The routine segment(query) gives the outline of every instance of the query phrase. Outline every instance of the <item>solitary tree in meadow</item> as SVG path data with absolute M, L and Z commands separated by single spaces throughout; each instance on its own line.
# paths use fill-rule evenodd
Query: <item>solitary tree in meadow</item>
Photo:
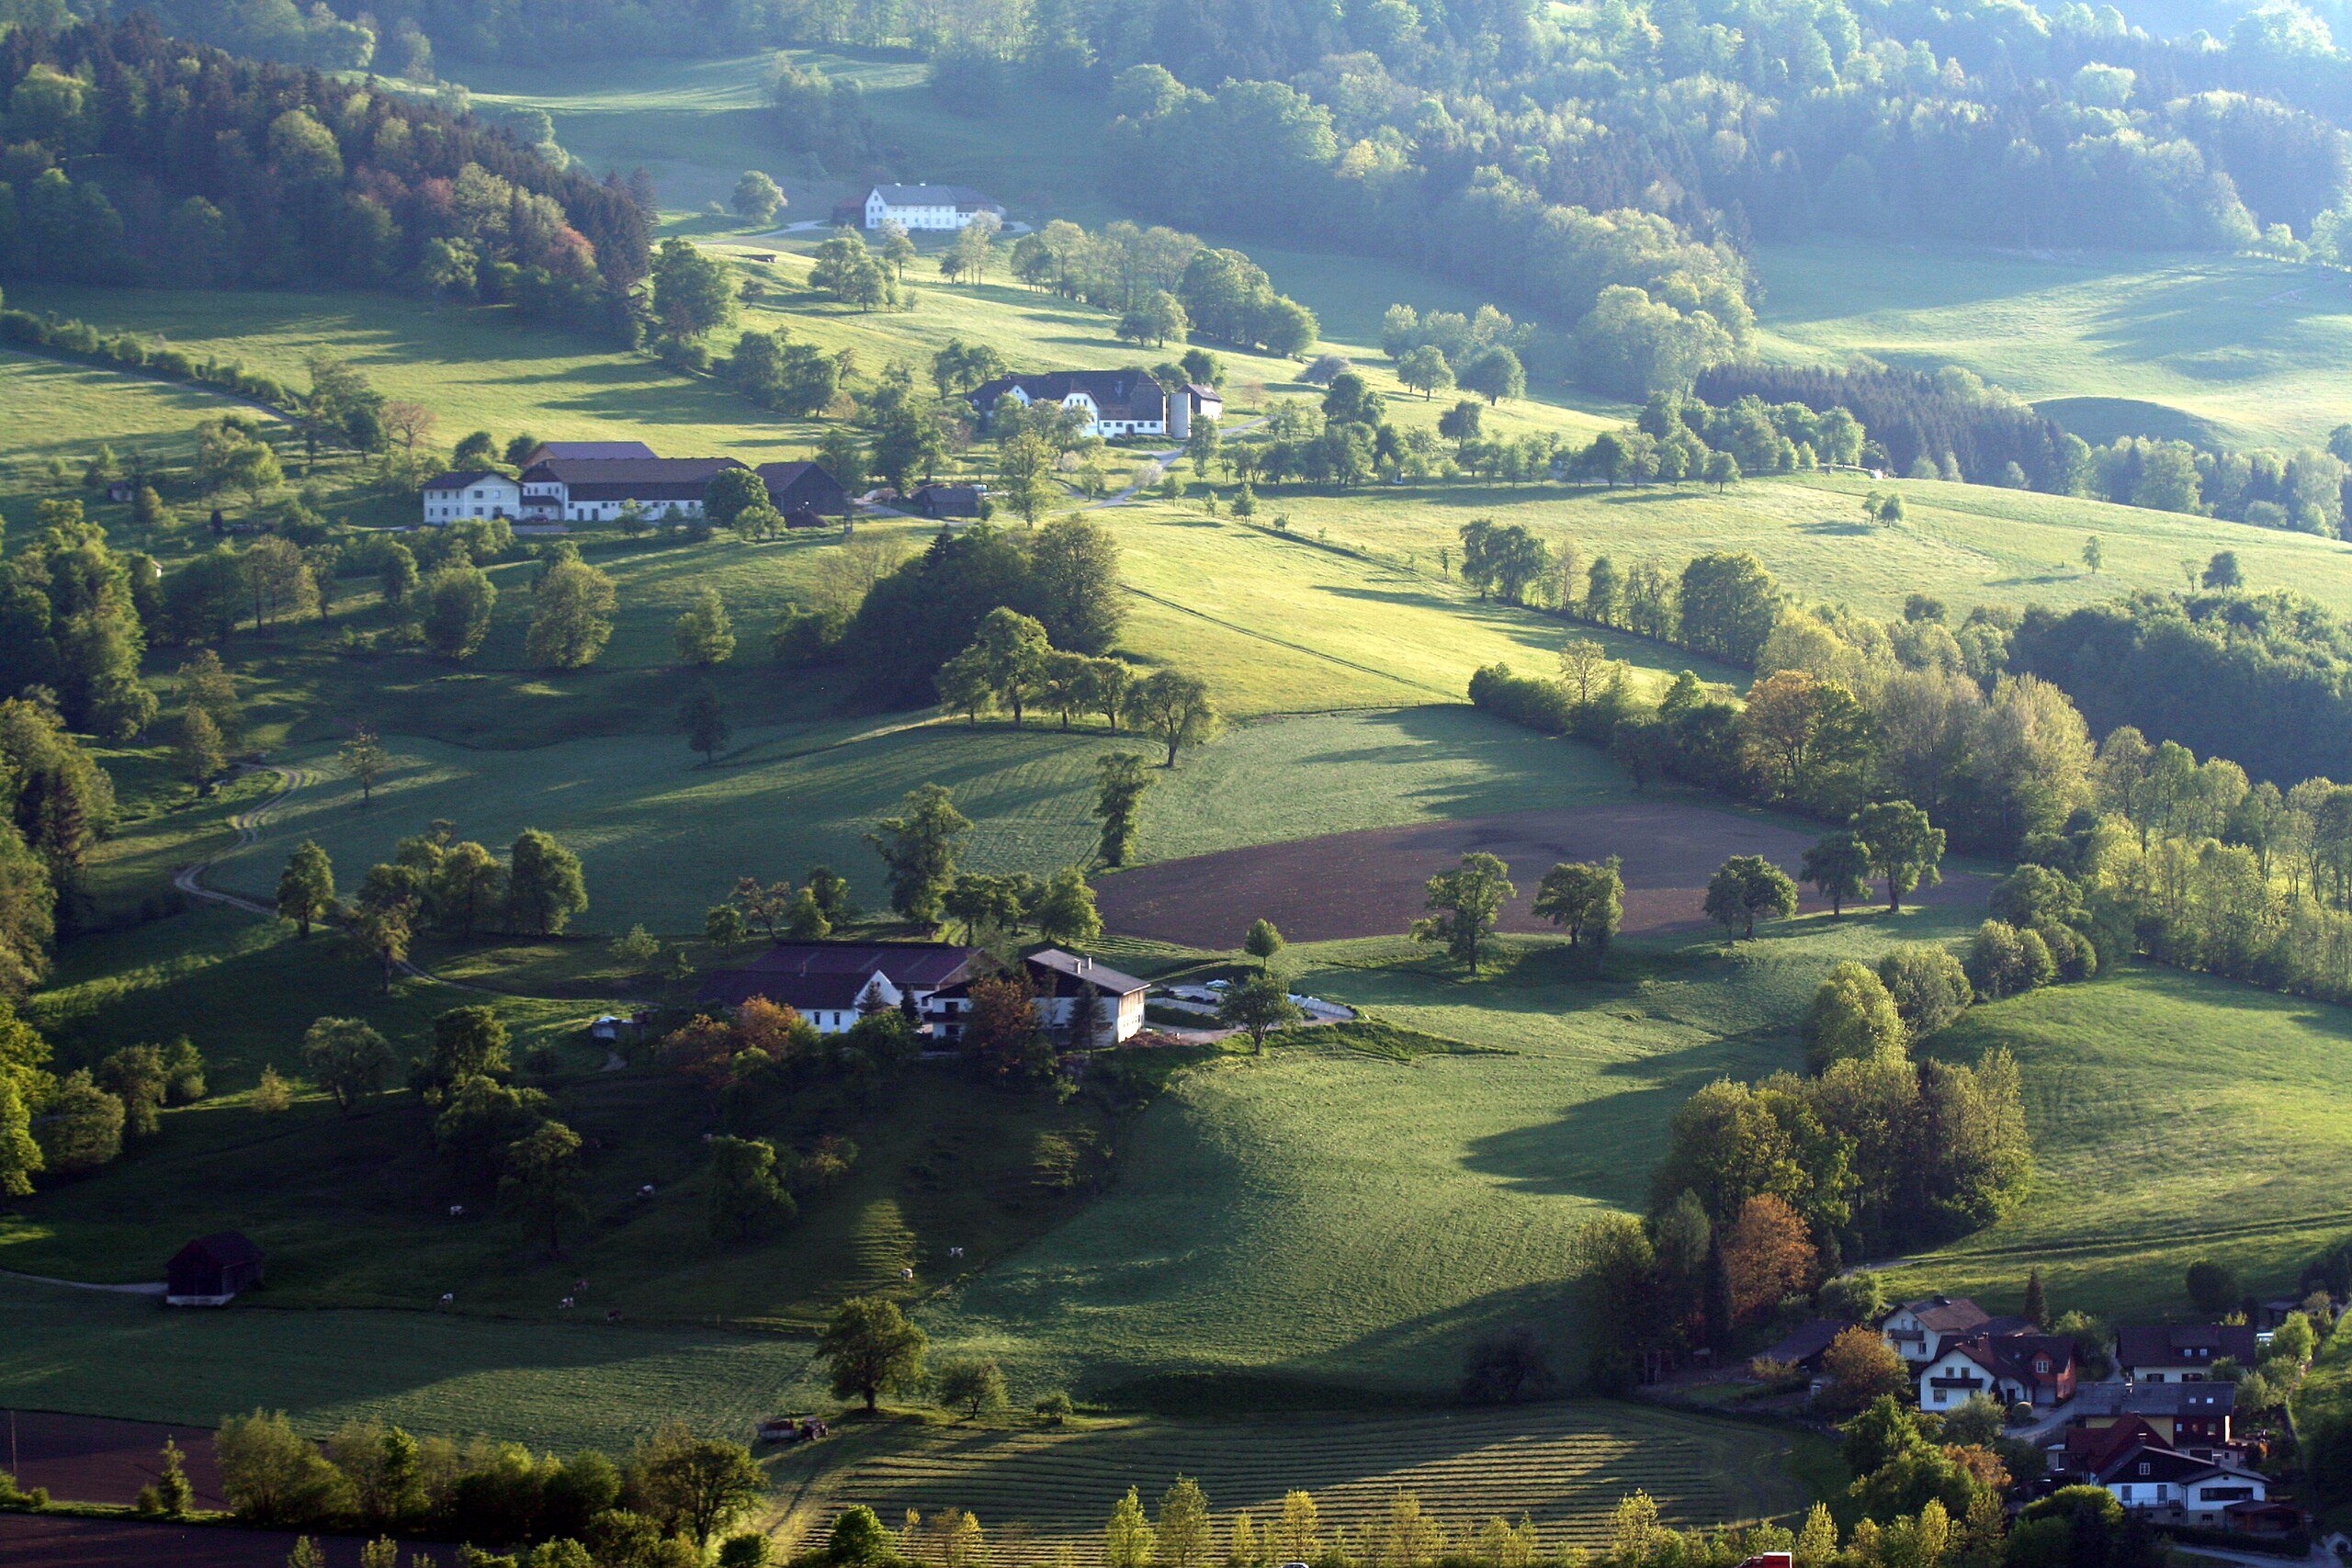
M 1843 905 L 1867 897 L 1871 863 L 1868 851 L 1851 829 L 1827 834 L 1804 852 L 1801 866 L 1801 876 L 1832 905 L 1833 920 L 1841 917 Z
M 1249 1035 L 1254 1053 L 1262 1054 L 1264 1038 L 1272 1031 L 1298 1021 L 1305 1016 L 1302 1010 L 1291 999 L 1284 981 L 1262 969 L 1228 988 L 1221 1000 L 1216 1021 L 1223 1027 L 1238 1030 Z
M 1886 881 L 1891 912 L 1900 912 L 1902 897 L 1925 882 L 1930 886 L 1941 881 L 1939 866 L 1947 836 L 1942 829 L 1933 828 L 1927 813 L 1910 802 L 1901 800 L 1871 804 L 1854 815 L 1849 828 L 1860 844 L 1872 872 Z
M 1542 878 L 1532 912 L 1566 929 L 1573 948 L 1589 944 L 1598 958 L 1603 958 L 1623 917 L 1623 886 L 1620 857 L 1611 856 L 1602 862 L 1557 863 Z
M 1276 926 L 1269 919 L 1261 918 L 1254 920 L 1244 936 L 1243 950 L 1263 967 L 1271 964 L 1285 945 L 1283 938 Z
M 390 760 L 373 728 L 361 724 L 340 750 L 339 760 L 345 774 L 361 786 L 364 807 L 371 802 L 373 785 L 389 769 Z
M 926 925 L 938 923 L 942 898 L 955 876 L 958 840 L 973 825 L 956 808 L 948 790 L 937 784 L 926 784 L 909 793 L 902 800 L 899 816 L 880 819 L 865 839 L 886 864 L 892 908 L 903 918 Z
M 1795 884 L 1776 865 L 1760 855 L 1730 856 L 1712 877 L 1707 887 L 1703 908 L 1708 917 L 1726 929 L 1727 939 L 1735 926 L 1746 936 L 1752 937 L 1758 919 L 1784 919 L 1794 914 L 1798 904 Z
M 735 650 L 736 641 L 723 600 L 714 588 L 699 589 L 693 603 L 677 619 L 673 633 L 681 662 L 706 668 L 728 661 Z
M 1431 877 L 1425 887 L 1425 906 L 1430 913 L 1413 923 L 1409 932 L 1414 941 L 1442 942 L 1450 957 L 1466 964 L 1473 977 L 1478 973 L 1479 951 L 1492 931 L 1501 908 L 1517 894 L 1505 863 L 1489 852 L 1478 852 L 1464 855 L 1458 868 Z
M 361 1019 L 321 1017 L 305 1032 L 302 1046 L 303 1062 L 314 1081 L 326 1089 L 345 1116 L 352 1114 L 361 1099 L 380 1090 L 387 1077 L 398 1065 L 392 1050 L 380 1033 Z
M 1216 733 L 1219 719 L 1204 681 L 1176 670 L 1160 670 L 1136 683 L 1126 701 L 1130 722 L 1159 739 L 1166 747 L 1166 767 L 1174 769 L 1181 747 L 1203 744 Z
M 716 751 L 727 745 L 732 732 L 722 701 L 707 686 L 700 686 L 690 695 L 682 708 L 681 724 L 691 748 L 704 754 L 707 766 L 715 760 Z
M 306 840 L 291 853 L 277 886 L 276 908 L 280 917 L 296 921 L 300 938 L 307 940 L 312 923 L 333 908 L 335 895 L 332 866 L 328 854 L 314 841 Z
M 747 170 L 741 176 L 732 193 L 731 204 L 736 213 L 753 224 L 765 225 L 773 221 L 777 212 L 786 205 L 785 194 L 771 176 L 762 171 Z
M 1151 784 L 1143 756 L 1121 751 L 1098 760 L 1098 797 L 1092 814 L 1102 822 L 1097 853 L 1107 866 L 1125 865 L 1134 853 L 1139 829 L 1140 802 Z
M 919 1385 L 928 1342 L 923 1332 L 907 1320 L 896 1303 L 872 1296 L 848 1299 L 838 1309 L 820 1337 L 820 1352 L 828 1366 L 832 1392 L 838 1398 L 860 1397 L 869 1414 L 876 1408 L 879 1395 L 886 1389 Z

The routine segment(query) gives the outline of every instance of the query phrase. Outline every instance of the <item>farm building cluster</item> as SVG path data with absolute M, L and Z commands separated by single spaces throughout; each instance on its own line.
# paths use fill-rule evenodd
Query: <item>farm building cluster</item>
M 851 500 L 843 487 L 818 463 L 779 460 L 752 467 L 731 457 L 662 457 L 640 441 L 543 442 L 524 457 L 516 475 L 488 468 L 446 472 L 426 480 L 423 490 L 423 523 L 439 527 L 465 519 L 502 519 L 522 525 L 618 520 L 631 509 L 647 517 L 693 519 L 703 515 L 709 481 L 722 470 L 752 468 L 766 487 L 770 503 L 790 526 L 816 526 L 849 513 Z
M 2126 1325 L 2114 1329 L 2094 1378 L 2080 1343 L 2071 1335 L 2042 1332 L 2026 1316 L 1990 1314 L 1969 1298 L 1936 1295 L 1896 1305 L 1868 1324 L 1816 1317 L 1756 1358 L 1754 1364 L 1792 1367 L 1810 1375 L 1816 1393 L 1825 1384 L 1824 1362 L 1839 1337 L 1860 1328 L 1875 1333 L 1900 1359 L 1920 1411 L 1948 1415 L 1980 1394 L 2004 1406 L 2012 1434 L 2040 1448 L 2048 1467 L 2042 1487 L 2086 1483 L 2104 1488 L 2124 1507 L 2157 1525 L 2284 1535 L 2302 1524 L 2301 1510 L 2273 1496 L 2273 1483 L 2259 1468 L 2263 1445 L 2239 1430 L 2234 1370 L 2256 1368 L 2270 1334 L 2245 1322 Z M 2260 1303 L 2258 1318 L 2273 1327 L 2306 1303 L 2283 1301 Z
M 977 189 L 958 184 L 876 184 L 863 198 L 852 197 L 832 209 L 831 220 L 836 226 L 879 230 L 885 222 L 895 222 L 907 231 L 945 231 L 966 229 L 984 213 L 1002 223 L 1007 214 L 1003 206 Z
M 1057 404 L 1078 414 L 1077 434 L 1084 437 L 1164 436 L 1176 441 L 1189 440 L 1194 420 L 1219 421 L 1223 416 L 1223 397 L 1214 388 L 1192 382 L 1169 389 L 1148 369 L 1128 368 L 1117 370 L 1065 370 L 999 376 L 980 384 L 967 395 L 984 430 L 1001 400 L 1009 397 L 1024 409 L 1039 403 Z
M 980 948 L 918 942 L 779 942 L 743 965 L 712 972 L 696 999 L 705 1007 L 736 1008 L 756 997 L 793 1009 L 821 1033 L 844 1032 L 869 1012 L 900 1010 L 933 1042 L 950 1047 L 960 1039 L 974 984 L 994 971 Z M 1042 1027 L 1056 1033 L 1113 1043 L 1132 1038 L 1143 1026 L 1147 983 L 1078 954 L 1049 947 L 1022 960 Z

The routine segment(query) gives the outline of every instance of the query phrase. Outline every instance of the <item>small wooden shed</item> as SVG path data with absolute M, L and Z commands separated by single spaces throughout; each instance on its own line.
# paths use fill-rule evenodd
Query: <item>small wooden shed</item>
M 215 1306 L 226 1304 L 239 1292 L 259 1283 L 263 1277 L 263 1252 L 257 1244 L 241 1232 L 226 1230 L 188 1242 L 167 1264 L 165 1304 L 175 1306 Z

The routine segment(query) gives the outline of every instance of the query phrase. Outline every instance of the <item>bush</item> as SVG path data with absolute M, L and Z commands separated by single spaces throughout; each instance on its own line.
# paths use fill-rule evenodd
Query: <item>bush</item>
M 1801 1036 L 1807 1047 L 1807 1067 L 1817 1076 L 1840 1059 L 1869 1060 L 1883 1054 L 1901 1054 L 1907 1032 L 1888 988 L 1870 969 L 1853 961 L 1841 962 L 1819 987 L 1801 1025 Z
M 1859 1269 L 1824 1281 L 1815 1294 L 1815 1305 L 1824 1316 L 1865 1324 L 1876 1318 L 1887 1303 L 1881 1277 L 1868 1270 Z
M 50 1499 L 46 1488 L 34 1488 L 28 1491 L 19 1488 L 14 1475 L 7 1471 L 0 1471 L 0 1509 L 32 1510 L 47 1507 Z
M 1532 1328 L 1522 1325 L 1509 1327 L 1476 1341 L 1467 1352 L 1462 1392 L 1464 1401 L 1480 1404 L 1511 1404 L 1547 1397 L 1555 1391 L 1555 1383 L 1544 1345 Z
M 1893 998 L 1913 1042 L 1924 1042 L 1957 1021 L 1973 998 L 1972 985 L 1961 962 L 1942 947 L 1925 944 L 1904 944 L 1892 949 L 1880 959 L 1877 975 Z
M 1981 925 L 1972 943 L 1964 972 L 1977 993 L 1991 999 L 2014 995 L 2050 984 L 2056 975 L 2056 964 L 2047 943 L 2036 931 L 2020 931 L 2006 922 L 1989 919 Z
M 2190 1299 L 2199 1311 L 2217 1315 L 2235 1310 L 2245 1294 L 2237 1274 L 2224 1266 L 2206 1258 L 2193 1263 L 2186 1272 L 2185 1284 Z
M 1054 1390 L 1042 1394 L 1034 1402 L 1033 1410 L 1046 1424 L 1058 1426 L 1067 1421 L 1074 1412 L 1073 1403 L 1069 1395 L 1063 1391 Z

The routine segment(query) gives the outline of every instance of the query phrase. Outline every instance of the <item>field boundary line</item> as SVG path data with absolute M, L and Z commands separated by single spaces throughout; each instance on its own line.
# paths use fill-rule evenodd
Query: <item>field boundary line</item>
M 1451 702 L 1462 702 L 1453 692 L 1371 666 L 1236 623 L 1128 583 L 1121 584 L 1127 592 L 1179 613 L 1193 615 L 1234 632 L 1361 672 L 1442 696 Z

